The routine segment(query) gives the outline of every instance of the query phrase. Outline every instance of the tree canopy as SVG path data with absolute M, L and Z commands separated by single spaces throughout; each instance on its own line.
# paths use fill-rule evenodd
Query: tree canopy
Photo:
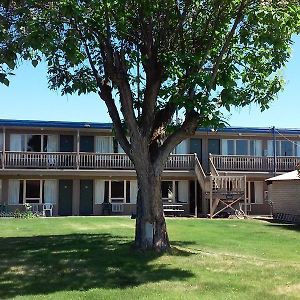
M 24 59 L 31 59 L 34 66 L 43 58 L 47 61 L 50 88 L 61 88 L 62 93 L 86 93 L 98 91 L 103 80 L 122 95 L 126 90 L 119 88 L 122 81 L 127 87 L 130 100 L 126 105 L 132 106 L 134 110 L 123 107 L 122 112 L 130 109 L 133 118 L 145 121 L 145 128 L 149 128 L 165 109 L 170 117 L 176 111 L 196 111 L 200 117 L 200 124 L 204 125 L 220 121 L 220 107 L 230 109 L 230 105 L 243 106 L 256 101 L 264 110 L 283 85 L 280 71 L 290 56 L 291 37 L 299 28 L 299 1 L 257 1 L 243 0 L 218 1 L 212 0 L 200 1 L 166 1 L 88 0 L 62 0 L 54 1 L 26 0 L 13 1 L 5 0 L 0 5 L 0 80 L 8 85 L 7 73 L 11 73 L 17 63 Z M 156 101 L 152 101 L 149 94 L 153 94 Z

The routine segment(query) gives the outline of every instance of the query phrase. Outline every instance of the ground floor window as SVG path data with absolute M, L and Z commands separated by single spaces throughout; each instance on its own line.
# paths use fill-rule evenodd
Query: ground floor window
M 112 180 L 108 181 L 102 181 L 103 183 L 100 181 L 96 182 L 96 198 L 97 204 L 103 203 L 130 203 L 131 194 L 130 181 L 120 180 Z
M 103 203 L 136 203 L 137 191 L 138 187 L 136 181 L 119 180 L 112 180 L 108 181 L 100 181 L 96 182 L 96 188 L 95 197 L 97 204 Z M 171 203 L 188 203 L 189 195 L 189 181 L 187 180 L 178 181 L 166 180 L 161 183 L 162 200 L 164 204 Z
M 124 203 L 126 198 L 126 181 L 110 181 L 110 197 L 111 203 Z
M 173 203 L 174 201 L 174 186 L 174 181 L 162 181 L 161 185 L 162 197 L 162 201 L 165 203 Z
M 23 194 L 25 195 L 24 200 L 25 203 L 42 203 L 42 195 L 43 195 L 42 191 L 42 187 L 43 185 L 41 180 L 24 180 L 24 190 Z
M 57 180 L 45 180 L 27 179 L 23 180 L 11 179 L 10 178 L 8 186 L 8 203 L 11 204 L 26 204 L 24 203 L 35 204 L 50 203 L 55 204 L 58 196 Z
M 186 203 L 188 202 L 189 192 L 189 188 L 188 181 L 162 181 L 161 186 L 162 195 L 162 199 L 163 203 Z

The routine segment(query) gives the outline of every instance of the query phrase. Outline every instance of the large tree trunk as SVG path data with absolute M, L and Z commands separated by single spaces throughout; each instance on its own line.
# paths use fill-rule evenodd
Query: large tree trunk
M 168 250 L 170 247 L 167 231 L 162 202 L 161 191 L 161 179 L 160 174 L 158 175 L 150 169 L 146 167 L 141 170 L 137 169 L 138 188 L 137 209 L 136 227 L 135 244 L 136 248 L 142 250 L 152 249 L 160 252 Z

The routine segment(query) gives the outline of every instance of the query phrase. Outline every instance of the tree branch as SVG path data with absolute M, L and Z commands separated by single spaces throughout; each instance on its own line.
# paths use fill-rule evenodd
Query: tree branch
M 169 155 L 176 145 L 185 139 L 193 135 L 195 132 L 198 126 L 200 118 L 201 118 L 200 114 L 193 110 L 192 110 L 188 112 L 187 112 L 185 120 L 179 129 L 167 137 L 162 146 L 161 145 L 158 149 L 156 158 L 154 160 L 154 164 L 156 167 L 158 171 L 163 171 L 159 168 L 164 168 L 165 163 Z
M 112 47 L 111 40 L 112 40 L 110 28 L 110 22 L 109 18 L 107 5 L 106 4 L 105 9 L 106 36 L 104 39 L 104 43 L 102 43 L 101 51 L 105 69 L 106 77 L 110 79 L 118 88 L 120 93 L 120 97 L 121 109 L 122 112 L 129 130 L 131 133 L 137 136 L 139 134 L 138 129 L 138 125 L 135 117 L 133 105 L 133 99 L 128 78 L 127 69 L 124 54 L 114 51 Z
M 230 31 L 227 35 L 224 42 L 223 46 L 214 64 L 213 69 L 213 70 L 210 82 L 208 85 L 207 90 L 207 94 L 209 94 L 214 84 L 217 74 L 218 71 L 224 55 L 227 51 L 229 47 L 236 30 L 238 25 L 242 21 L 244 17 L 243 12 L 247 5 L 247 0 L 242 0 L 239 6 L 236 18 L 235 19 L 234 23 Z
M 164 108 L 160 110 L 156 113 L 155 118 L 153 124 L 153 131 L 154 131 L 159 128 L 164 124 L 165 124 L 169 123 L 172 119 L 172 118 L 176 111 L 177 105 L 169 101 L 165 106 Z
M 118 111 L 115 105 L 115 103 L 112 97 L 112 88 L 109 86 L 107 81 L 104 81 L 101 86 L 100 89 L 99 95 L 103 100 L 105 103 L 108 109 L 109 114 L 113 122 L 115 131 L 116 133 L 116 137 L 123 149 L 130 158 L 132 158 L 131 151 L 130 153 L 131 146 L 128 141 L 126 137 L 126 133 L 121 122 Z
M 131 155 L 130 152 L 131 145 L 129 143 L 126 137 L 126 134 L 121 122 L 118 111 L 116 107 L 115 102 L 112 96 L 112 89 L 109 85 L 109 81 L 105 80 L 101 80 L 101 78 L 98 72 L 92 59 L 90 51 L 86 41 L 84 41 L 85 50 L 94 76 L 96 80 L 97 85 L 100 90 L 99 95 L 106 105 L 108 109 L 109 114 L 113 122 L 117 138 L 120 144 L 124 150 L 128 155 Z M 82 35 L 80 31 L 81 37 Z
M 140 23 L 144 24 L 145 32 L 143 32 L 143 41 L 140 47 L 141 53 L 144 58 L 142 61 L 144 70 L 146 75 L 146 84 L 142 106 L 141 124 L 141 128 L 144 133 L 149 137 L 151 132 L 155 114 L 155 110 L 156 106 L 157 98 L 161 85 L 163 69 L 161 64 L 158 61 L 158 56 L 157 49 L 154 48 L 152 20 L 146 19 L 149 21 L 146 22 L 142 19 Z M 141 18 L 144 16 L 141 14 Z

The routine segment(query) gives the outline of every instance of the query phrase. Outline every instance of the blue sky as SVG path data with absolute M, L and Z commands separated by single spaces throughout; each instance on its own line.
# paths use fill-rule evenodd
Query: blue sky
M 106 107 L 97 94 L 84 95 L 78 96 L 61 96 L 59 91 L 49 91 L 46 76 L 46 67 L 42 64 L 34 68 L 29 64 L 24 64 L 17 70 L 16 75 L 11 78 L 11 83 L 9 87 L 0 84 L 0 103 L 1 105 L 0 118 L 5 119 L 46 120 L 111 122 Z M 253 105 L 246 108 L 233 110 L 229 119 L 230 126 L 268 127 L 275 126 L 279 128 L 300 128 L 300 117 L 298 109 L 300 105 L 299 97 L 300 79 L 300 37 L 296 37 L 293 49 L 292 58 L 283 73 L 286 83 L 285 90 L 278 95 L 278 99 L 271 103 L 270 109 L 262 113 L 257 106 Z

